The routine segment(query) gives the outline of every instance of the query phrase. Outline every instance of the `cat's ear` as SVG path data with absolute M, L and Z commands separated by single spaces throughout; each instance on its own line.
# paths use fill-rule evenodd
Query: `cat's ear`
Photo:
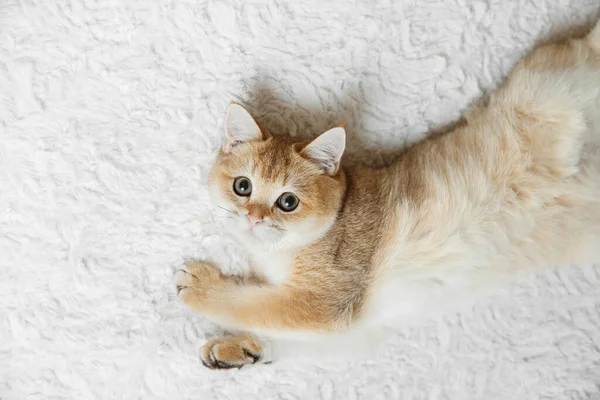
M 341 159 L 345 149 L 345 142 L 346 138 L 345 129 L 342 127 L 336 127 L 325 132 L 315 139 L 301 151 L 301 155 L 306 158 L 311 160 L 316 163 L 323 169 L 326 174 L 333 175 L 338 171 Z
M 261 129 L 252 117 L 248 111 L 238 104 L 232 103 L 227 108 L 225 120 L 225 136 L 223 146 L 223 151 L 227 153 L 231 151 L 236 145 L 252 141 L 263 140 L 263 135 Z

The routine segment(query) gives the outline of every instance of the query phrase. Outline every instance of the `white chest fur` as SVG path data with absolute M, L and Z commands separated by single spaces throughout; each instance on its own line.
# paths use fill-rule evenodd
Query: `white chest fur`
M 274 252 L 261 248 L 252 252 L 251 261 L 252 259 L 252 268 L 263 276 L 269 283 L 276 284 L 283 283 L 289 276 L 293 267 L 294 255 L 290 252 Z

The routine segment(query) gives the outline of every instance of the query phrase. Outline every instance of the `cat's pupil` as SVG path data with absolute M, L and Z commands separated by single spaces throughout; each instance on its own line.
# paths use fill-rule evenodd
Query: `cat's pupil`
M 284 201 L 284 203 L 285 207 L 289 207 L 288 208 L 292 206 L 294 202 L 294 198 L 291 196 L 287 196 Z
M 246 192 L 248 190 L 249 186 L 248 182 L 244 180 L 245 181 L 240 182 L 239 187 L 240 191 L 242 192 Z

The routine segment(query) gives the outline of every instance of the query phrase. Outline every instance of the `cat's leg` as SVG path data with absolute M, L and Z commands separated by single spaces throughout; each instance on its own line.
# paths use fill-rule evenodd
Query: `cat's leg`
M 328 336 L 305 339 L 279 337 L 275 338 L 259 337 L 251 333 L 243 333 L 235 335 L 219 337 L 206 342 L 199 353 L 203 364 L 210 369 L 223 369 L 240 368 L 245 365 L 276 362 L 289 362 L 308 361 L 312 362 L 336 360 L 354 360 L 363 358 L 376 359 L 378 355 L 378 351 L 390 336 L 391 330 L 383 327 L 363 329 Z
M 346 328 L 350 325 L 352 314 L 340 312 L 333 299 L 328 299 L 323 296 L 316 296 L 314 292 L 289 285 L 260 285 L 227 276 L 209 263 L 199 262 L 191 262 L 186 264 L 186 269 L 178 271 L 175 277 L 178 294 L 182 301 L 199 313 L 227 326 L 245 331 L 286 332 L 302 331 L 307 332 L 329 332 Z
M 223 369 L 240 368 L 245 365 L 264 361 L 263 356 L 264 346 L 262 341 L 254 335 L 249 333 L 244 333 L 238 335 L 221 337 L 210 340 L 202 346 L 200 353 L 201 361 L 207 368 L 214 369 Z

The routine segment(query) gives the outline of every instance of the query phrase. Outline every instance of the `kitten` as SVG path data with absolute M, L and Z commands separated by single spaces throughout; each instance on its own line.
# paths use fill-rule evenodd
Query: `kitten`
M 586 38 L 544 46 L 534 51 L 517 65 L 503 86 L 490 96 L 488 103 L 467 115 L 465 124 L 444 135 L 432 137 L 406 150 L 393 165 L 383 168 L 341 168 L 340 163 L 345 147 L 345 130 L 341 127 L 332 128 L 309 143 L 297 143 L 288 138 L 271 137 L 241 106 L 232 103 L 227 110 L 224 143 L 210 176 L 210 189 L 215 204 L 229 211 L 236 225 L 232 230 L 247 247 L 253 262 L 251 275 L 241 278 L 226 276 L 207 262 L 192 262 L 175 274 L 179 297 L 194 310 L 241 334 L 209 341 L 201 350 L 201 359 L 208 368 L 231 368 L 288 355 L 309 353 L 310 343 L 327 343 L 315 352 L 380 340 L 387 328 L 431 314 L 511 277 L 538 267 L 600 261 L 600 22 Z

